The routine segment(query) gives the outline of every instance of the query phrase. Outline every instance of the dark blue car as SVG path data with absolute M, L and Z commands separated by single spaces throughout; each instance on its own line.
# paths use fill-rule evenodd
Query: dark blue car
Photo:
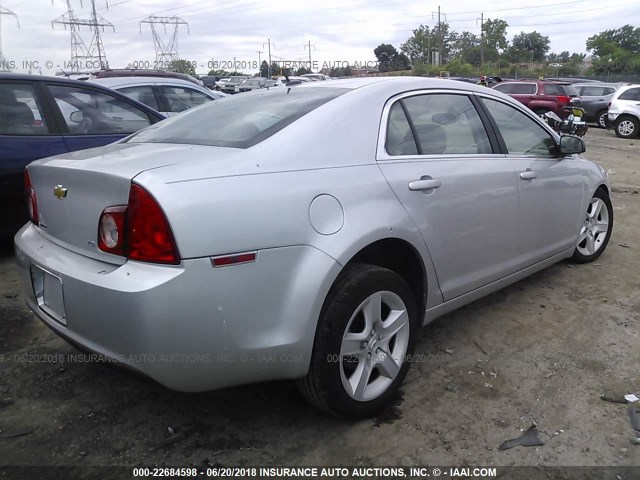
M 154 110 L 117 92 L 94 84 L 66 79 L 22 74 L 0 73 L 0 237 L 11 235 L 28 220 L 27 207 L 24 191 L 24 170 L 27 164 L 34 160 L 67 152 L 101 146 L 114 142 L 165 118 Z

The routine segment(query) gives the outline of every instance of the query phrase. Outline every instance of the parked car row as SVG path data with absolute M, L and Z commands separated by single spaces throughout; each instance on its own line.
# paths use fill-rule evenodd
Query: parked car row
M 552 112 L 561 117 L 567 114 L 566 106 L 577 106 L 584 110 L 584 120 L 595 123 L 599 128 L 612 128 L 618 137 L 625 138 L 634 138 L 640 134 L 640 85 L 632 85 L 625 83 L 610 83 L 593 81 L 567 82 L 552 80 L 510 80 L 500 83 L 492 88 L 508 94 L 528 107 L 543 118 L 547 112 Z

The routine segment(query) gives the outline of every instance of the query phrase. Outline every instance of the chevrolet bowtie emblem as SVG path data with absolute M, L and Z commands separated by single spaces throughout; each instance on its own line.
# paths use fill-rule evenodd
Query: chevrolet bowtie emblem
M 67 196 L 68 188 L 65 187 L 61 185 L 58 185 L 54 187 L 54 194 L 57 198 L 61 199 L 66 197 Z

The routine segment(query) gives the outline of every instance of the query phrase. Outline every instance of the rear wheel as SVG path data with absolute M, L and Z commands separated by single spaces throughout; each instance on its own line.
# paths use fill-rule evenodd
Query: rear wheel
M 611 202 L 606 192 L 599 188 L 594 194 L 587 208 L 584 220 L 579 233 L 577 245 L 573 255 L 572 260 L 577 263 L 588 263 L 593 261 L 601 255 L 607 246 L 612 231 L 613 223 L 613 210 Z
M 353 418 L 367 417 L 381 410 L 393 400 L 410 366 L 409 357 L 413 352 L 419 323 L 415 299 L 407 283 L 395 272 L 381 267 L 365 264 L 353 264 L 338 279 L 327 296 L 318 324 L 310 368 L 306 377 L 297 383 L 305 398 L 318 407 L 335 415 Z
M 599 128 L 606 128 L 606 124 L 608 112 L 607 110 L 603 110 L 599 112 L 598 112 L 596 116 L 596 122 Z
M 623 138 L 633 138 L 637 136 L 640 129 L 640 123 L 637 118 L 629 116 L 625 116 L 617 119 L 615 123 L 615 132 L 618 137 Z
M 545 114 L 550 110 L 546 109 L 543 109 L 542 108 L 534 110 L 534 113 L 540 117 L 541 119 L 547 123 L 548 123 L 548 119 Z

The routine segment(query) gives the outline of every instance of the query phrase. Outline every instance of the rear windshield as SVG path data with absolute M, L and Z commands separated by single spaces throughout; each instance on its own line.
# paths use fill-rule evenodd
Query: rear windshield
M 161 122 L 130 137 L 128 143 L 176 143 L 241 148 L 248 148 L 263 141 L 301 117 L 331 100 L 347 92 L 346 88 L 319 88 L 279 88 L 271 90 L 261 90 L 225 98 L 185 112 L 175 117 Z

